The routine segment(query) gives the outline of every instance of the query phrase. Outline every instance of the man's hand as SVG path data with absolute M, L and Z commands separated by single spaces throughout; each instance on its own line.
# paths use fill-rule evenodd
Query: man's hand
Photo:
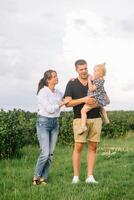
M 83 102 L 89 105 L 94 105 L 96 102 L 95 98 L 89 97 L 87 96 L 83 98 Z
M 73 81 L 77 78 L 70 78 L 69 81 Z

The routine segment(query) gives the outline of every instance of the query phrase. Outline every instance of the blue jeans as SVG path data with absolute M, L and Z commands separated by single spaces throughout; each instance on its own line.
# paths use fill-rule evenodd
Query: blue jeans
M 56 118 L 49 118 L 41 116 L 38 116 L 37 121 L 37 126 L 36 124 L 37 130 L 37 135 L 41 151 L 39 156 L 37 162 L 34 175 L 36 177 L 41 177 L 45 179 L 49 178 L 48 177 L 48 172 L 51 165 L 52 160 L 53 156 L 53 154 L 55 147 L 57 139 L 57 138 L 59 131 L 58 119 Z

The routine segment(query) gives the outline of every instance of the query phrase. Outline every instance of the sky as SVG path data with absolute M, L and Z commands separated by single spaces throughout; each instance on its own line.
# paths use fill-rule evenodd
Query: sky
M 56 0 L 0 0 L 0 86 L 0 108 L 7 110 L 11 110 L 15 108 L 32 111 L 37 111 L 37 102 L 36 93 L 38 82 L 42 78 L 45 71 L 49 69 L 53 69 L 57 71 L 60 83 L 56 86 L 64 93 L 66 85 L 70 78 L 78 76 L 75 71 L 74 62 L 78 59 L 85 59 L 88 64 L 88 70 L 92 75 L 94 65 L 101 63 L 106 62 L 107 73 L 105 79 L 105 88 L 112 103 L 106 107 L 106 110 L 134 110 L 134 58 L 133 54 L 134 50 L 134 0 L 128 0 Z

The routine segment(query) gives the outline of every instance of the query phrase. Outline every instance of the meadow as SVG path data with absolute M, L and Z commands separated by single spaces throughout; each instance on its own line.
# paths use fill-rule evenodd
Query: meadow
M 22 147 L 20 158 L 4 159 L 0 161 L 0 200 L 38 200 L 83 200 L 134 200 L 134 133 L 132 132 L 123 137 L 115 139 L 109 139 L 103 138 L 98 148 L 95 168 L 94 175 L 98 182 L 100 183 L 96 185 L 89 185 L 85 183 L 86 173 L 86 156 L 87 146 L 85 145 L 82 156 L 81 172 L 80 177 L 80 183 L 76 185 L 71 184 L 72 175 L 73 175 L 72 163 L 72 159 L 73 145 L 69 146 L 58 144 L 56 148 L 52 165 L 49 176 L 49 181 L 47 185 L 33 186 L 31 181 L 32 179 L 35 164 L 37 157 L 39 153 L 39 149 L 37 145 L 30 145 Z

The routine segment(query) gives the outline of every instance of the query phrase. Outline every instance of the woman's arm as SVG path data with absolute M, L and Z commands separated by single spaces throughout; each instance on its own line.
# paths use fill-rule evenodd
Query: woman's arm
M 47 101 L 47 97 L 43 98 L 45 97 L 38 96 L 38 100 L 39 104 L 41 104 L 44 109 L 45 110 L 49 113 L 52 114 L 58 109 L 60 108 L 60 104 L 54 102 L 53 104 L 50 104 L 48 100 Z

